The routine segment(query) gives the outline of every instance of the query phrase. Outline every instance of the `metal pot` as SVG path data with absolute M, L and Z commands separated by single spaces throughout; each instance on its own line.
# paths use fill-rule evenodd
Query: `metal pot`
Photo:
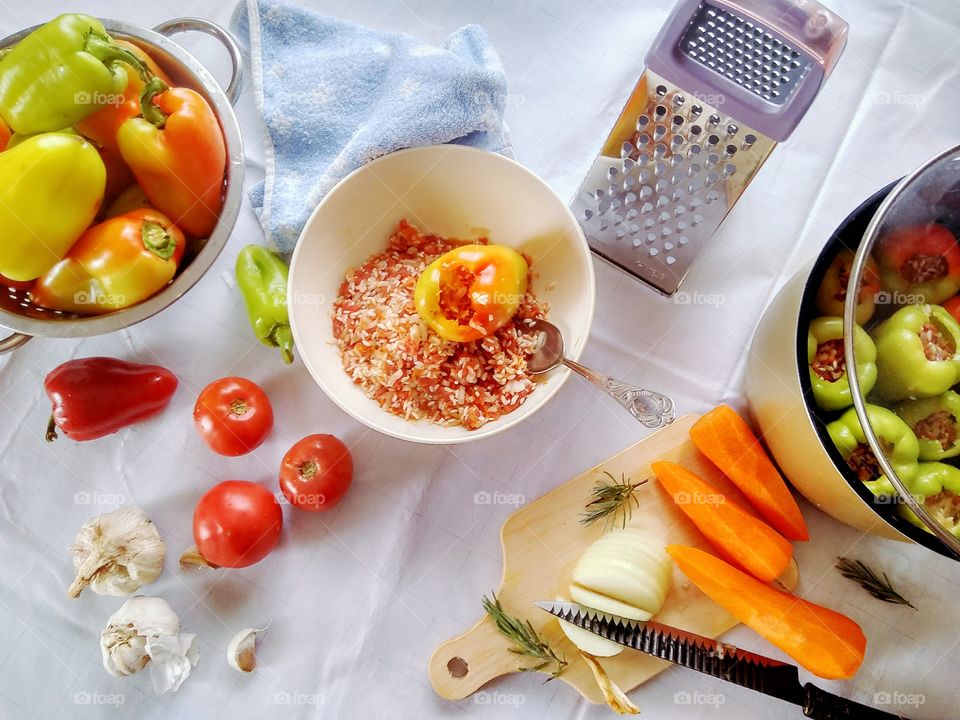
M 154 296 L 132 307 L 99 316 L 81 317 L 42 309 L 32 305 L 22 292 L 0 289 L 0 327 L 14 330 L 13 334 L 0 340 L 0 353 L 8 352 L 24 344 L 34 336 L 49 337 L 84 337 L 108 333 L 131 326 L 154 315 L 178 299 L 198 281 L 213 263 L 225 245 L 236 222 L 241 204 L 244 172 L 242 138 L 232 106 L 239 96 L 242 84 L 243 62 L 240 48 L 234 37 L 221 26 L 200 18 L 179 18 L 162 23 L 151 30 L 131 23 L 106 19 L 102 20 L 107 31 L 116 38 L 130 41 L 140 46 L 180 85 L 196 90 L 209 102 L 220 124 L 226 142 L 227 158 L 223 209 L 213 233 L 189 254 L 171 283 Z M 204 32 L 219 40 L 228 52 L 232 65 L 232 76 L 225 92 L 217 82 L 201 63 L 167 36 L 186 31 Z M 0 40 L 0 49 L 13 45 L 36 28 L 29 28 Z
M 859 530 L 898 540 L 916 542 L 946 556 L 960 559 L 958 540 L 938 525 L 898 478 L 868 420 L 856 373 L 848 373 L 853 403 L 868 442 L 880 466 L 898 493 L 894 496 L 877 497 L 848 469 L 825 429 L 830 414 L 818 409 L 813 400 L 807 358 L 807 336 L 809 321 L 821 314 L 815 310 L 815 296 L 827 269 L 842 247 L 856 252 L 848 281 L 844 323 L 846 367 L 857 367 L 852 339 L 856 304 L 862 273 L 878 239 L 895 229 L 916 223 L 941 222 L 947 217 L 955 224 L 960 215 L 960 146 L 937 155 L 908 176 L 879 191 L 854 210 L 835 231 L 818 257 L 795 274 L 784 286 L 764 313 L 752 345 L 747 370 L 747 394 L 753 418 L 781 469 L 799 491 L 822 511 Z M 898 300 L 882 301 L 883 291 L 876 294 L 879 309 L 873 321 L 898 309 Z M 908 522 L 898 510 L 903 505 L 913 511 L 919 523 Z

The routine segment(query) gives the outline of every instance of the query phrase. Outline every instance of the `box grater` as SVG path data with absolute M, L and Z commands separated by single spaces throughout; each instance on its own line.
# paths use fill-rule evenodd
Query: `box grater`
M 715 231 L 779 140 L 785 140 L 797 125 L 835 65 L 846 42 L 847 24 L 814 0 L 682 0 L 671 13 L 645 59 L 646 68 L 571 205 L 593 251 L 668 296 L 675 293 L 701 248 Z

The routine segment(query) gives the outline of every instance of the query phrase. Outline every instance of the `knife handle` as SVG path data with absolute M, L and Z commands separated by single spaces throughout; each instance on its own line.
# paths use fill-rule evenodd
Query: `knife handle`
M 908 720 L 902 716 L 890 713 L 840 697 L 807 683 L 803 688 L 804 692 L 803 709 L 804 715 L 815 720 Z

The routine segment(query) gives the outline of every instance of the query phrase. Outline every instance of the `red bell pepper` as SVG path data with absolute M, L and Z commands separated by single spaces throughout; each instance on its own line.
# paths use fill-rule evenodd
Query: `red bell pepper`
M 12 133 L 8 126 L 0 118 L 0 151 L 5 150 L 12 134 Z
M 165 368 L 154 365 L 141 365 L 107 357 L 91 357 L 67 361 L 50 372 L 44 382 L 44 389 L 52 404 L 52 414 L 47 429 L 46 440 L 56 440 L 58 427 L 67 437 L 77 441 L 94 440 L 154 416 L 167 407 L 178 384 L 176 376 Z
M 943 225 L 930 224 L 905 227 L 893 231 L 881 238 L 876 247 L 875 254 L 880 270 L 881 285 L 885 291 L 906 296 L 896 304 L 938 304 L 960 291 L 960 246 L 951 231 Z
M 138 209 L 103 222 L 88 229 L 70 249 L 67 256 L 38 279 L 31 292 L 32 301 L 41 306 L 81 314 L 95 314 L 115 311 L 134 305 L 154 295 L 173 279 L 185 248 L 185 236 L 163 213 L 153 209 Z
M 169 88 L 160 78 L 153 78 L 143 92 L 140 103 L 143 117 L 127 119 L 120 127 L 117 138 L 122 156 L 154 206 L 166 214 L 189 236 L 207 238 L 216 225 L 222 207 L 226 162 L 226 150 L 223 135 L 216 116 L 207 102 L 199 93 L 187 88 Z

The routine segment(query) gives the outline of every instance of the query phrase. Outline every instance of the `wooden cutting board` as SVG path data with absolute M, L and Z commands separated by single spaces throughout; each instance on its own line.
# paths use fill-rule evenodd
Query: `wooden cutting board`
M 659 459 L 679 463 L 704 478 L 729 497 L 749 509 L 742 495 L 695 447 L 689 438 L 689 429 L 699 416 L 687 415 L 511 514 L 501 529 L 504 565 L 500 587 L 496 594 L 506 612 L 528 621 L 569 664 L 560 677 L 593 703 L 604 702 L 590 669 L 550 615 L 532 605 L 533 601 L 566 598 L 572 570 L 585 548 L 603 533 L 602 521 L 586 528 L 579 521 L 595 481 L 606 479 L 604 470 L 618 479 L 623 475 L 632 482 L 649 478 L 635 493 L 638 503 L 627 526 L 643 529 L 653 545 L 682 544 L 710 549 L 708 542 L 674 504 L 652 474 L 648 464 Z M 462 699 L 499 676 L 518 671 L 533 660 L 510 652 L 511 642 L 498 633 L 493 622 L 486 615 L 465 633 L 438 646 L 429 663 L 429 675 L 436 693 L 447 699 Z M 672 584 L 657 620 L 713 639 L 737 625 L 734 619 L 692 585 L 675 567 Z M 624 691 L 634 688 L 668 667 L 668 663 L 629 649 L 614 657 L 600 659 L 605 671 Z M 793 590 L 798 578 L 795 568 L 787 584 Z

